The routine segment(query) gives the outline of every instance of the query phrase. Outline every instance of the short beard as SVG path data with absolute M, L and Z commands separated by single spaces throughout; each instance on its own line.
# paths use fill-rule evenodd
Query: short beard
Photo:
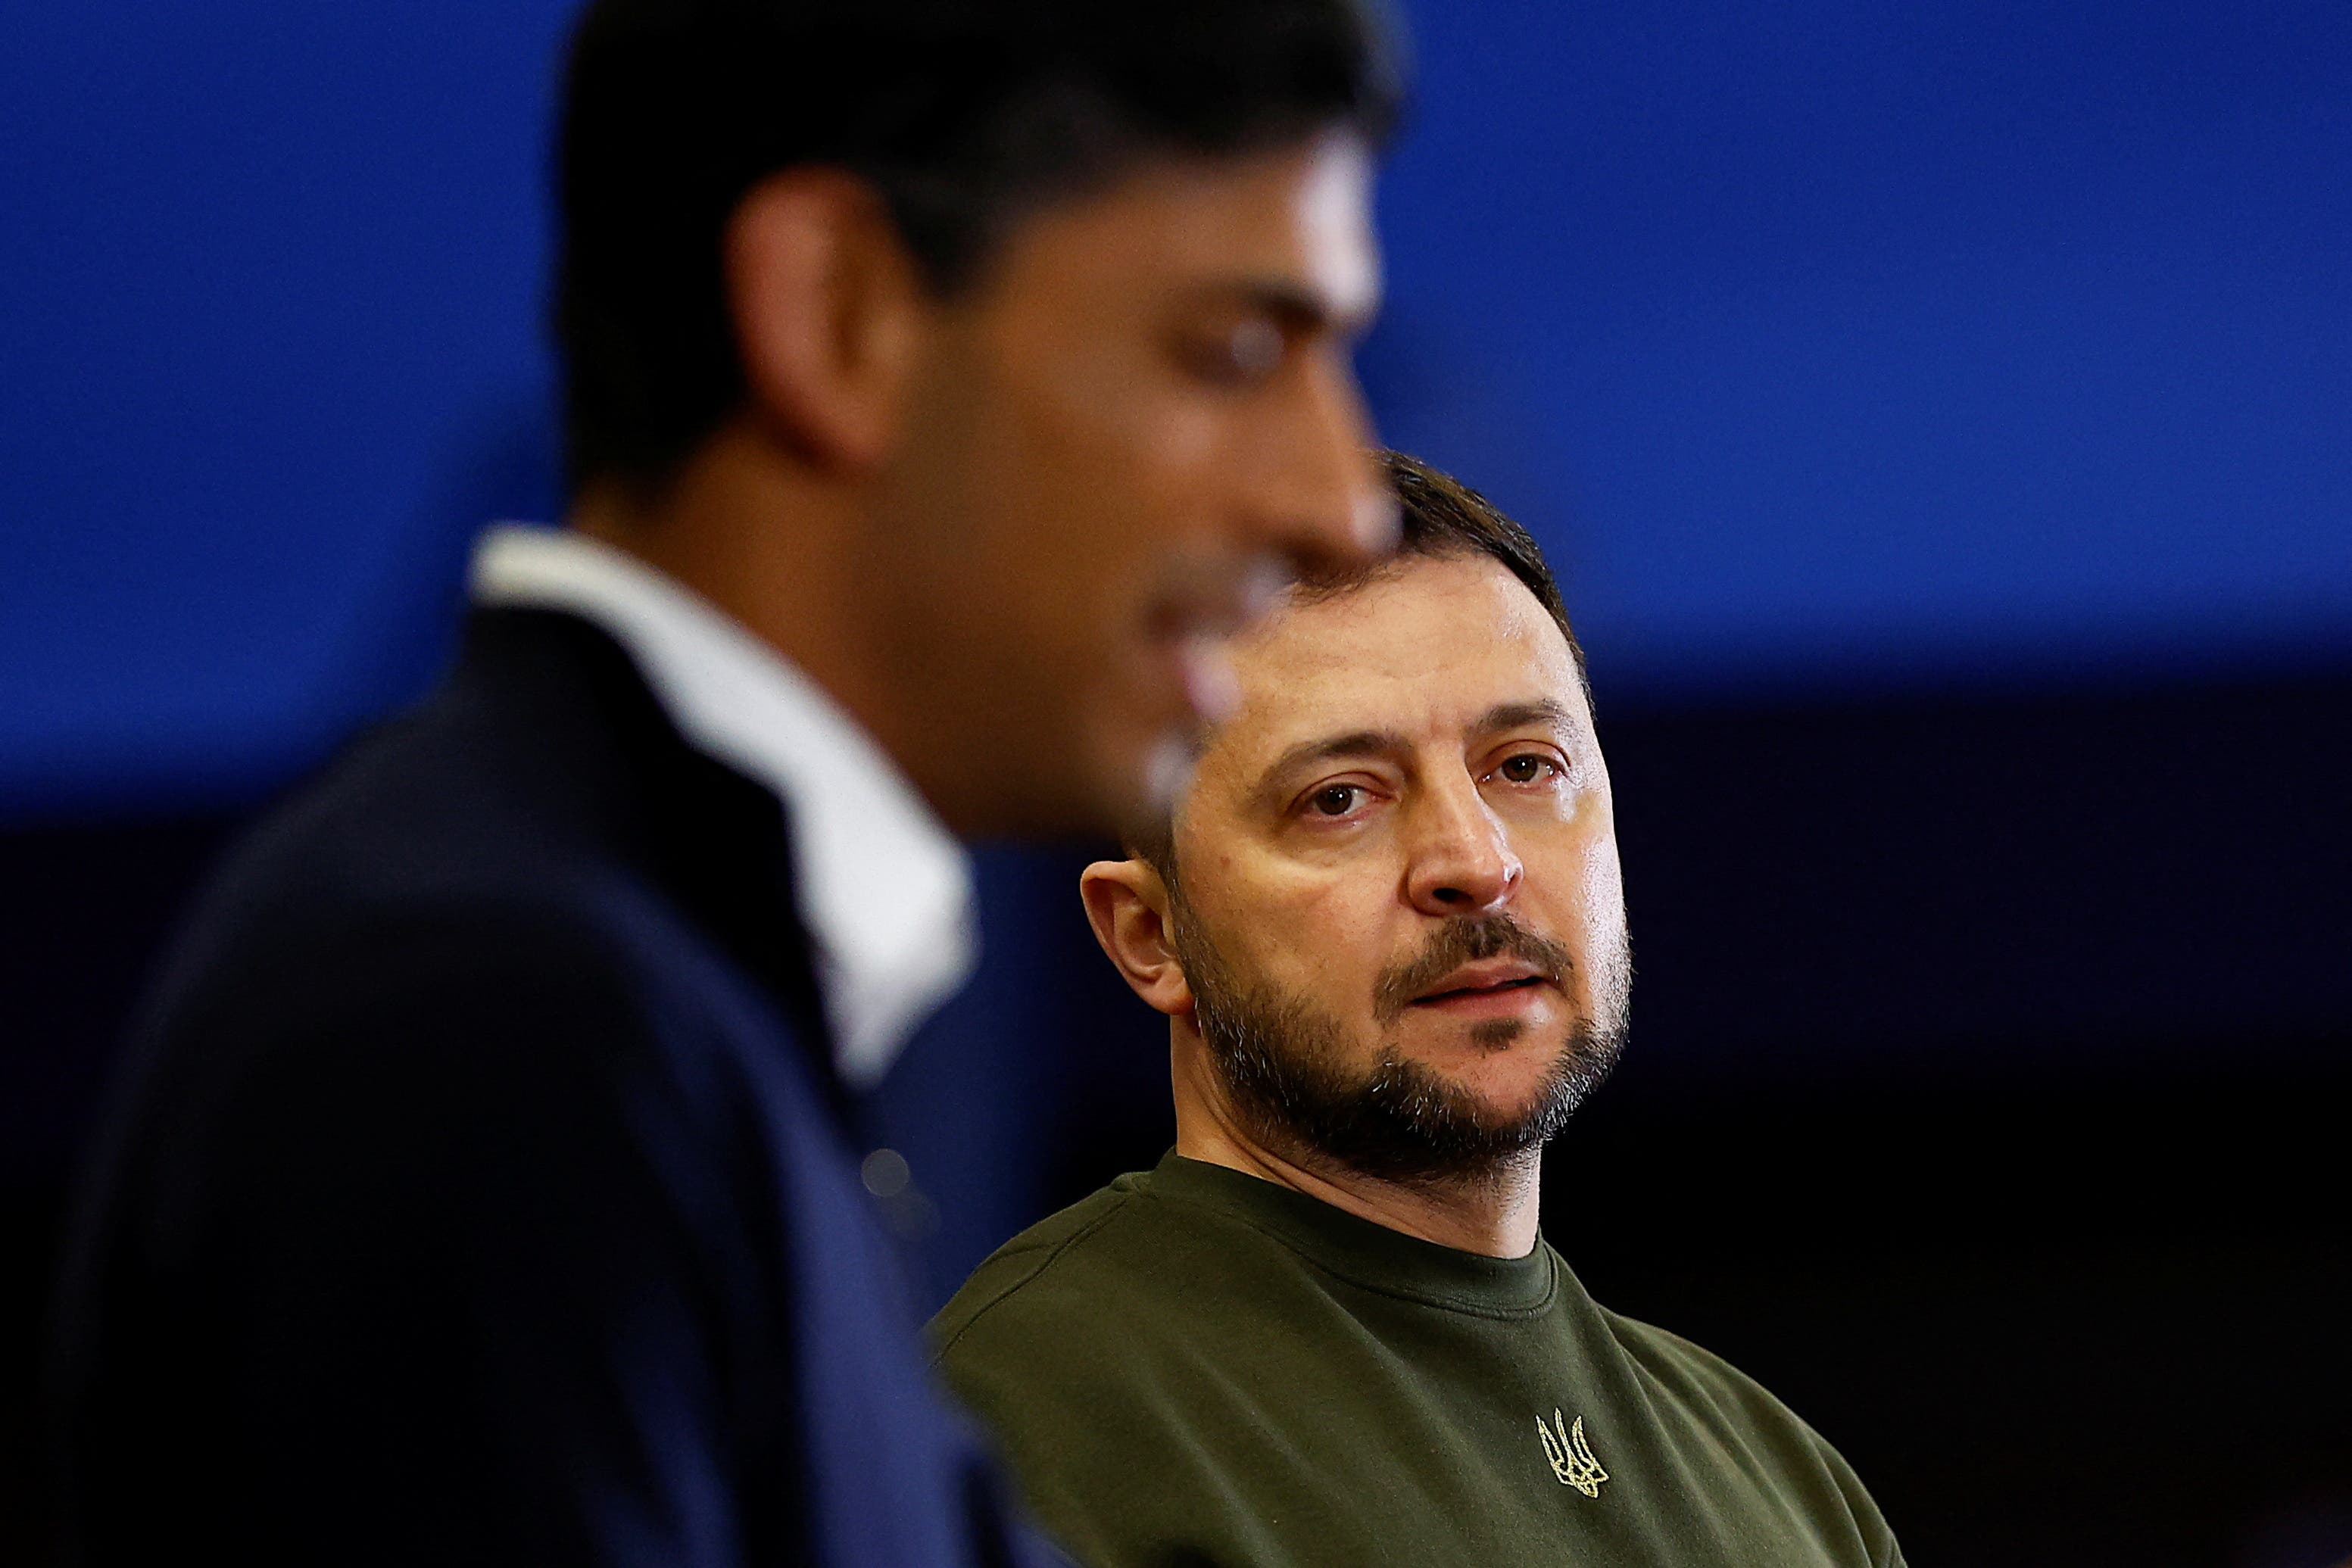
M 1346 1030 L 1306 1000 L 1244 984 L 1183 910 L 1171 933 L 1195 1002 L 1195 1022 L 1247 1131 L 1270 1146 L 1319 1157 L 1368 1177 L 1416 1187 L 1493 1181 L 1541 1149 L 1608 1074 L 1622 1047 L 1622 1009 L 1605 1000 L 1622 988 L 1596 987 L 1596 1000 L 1611 1015 L 1601 1023 L 1580 1018 L 1526 1111 L 1498 1122 L 1489 1119 L 1477 1096 L 1387 1045 L 1366 1074 L 1350 1073 Z M 1565 951 L 1504 917 L 1451 919 L 1419 956 L 1381 977 L 1374 1009 L 1382 1024 L 1393 1023 L 1412 997 L 1464 963 L 1509 953 L 1539 964 L 1563 982 L 1570 972 Z M 1470 1038 L 1491 1050 L 1508 1048 L 1521 1026 L 1506 1020 L 1478 1025 Z

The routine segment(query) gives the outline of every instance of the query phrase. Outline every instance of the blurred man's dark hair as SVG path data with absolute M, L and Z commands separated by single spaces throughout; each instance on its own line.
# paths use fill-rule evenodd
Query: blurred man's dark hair
M 1570 623 L 1554 575 L 1532 533 L 1482 495 L 1444 472 L 1403 453 L 1384 450 L 1376 455 L 1399 501 L 1400 535 L 1393 555 L 1342 572 L 1310 572 L 1292 591 L 1309 601 L 1339 596 L 1362 587 L 1414 560 L 1485 555 L 1503 565 L 1528 590 L 1565 637 L 1590 705 L 1590 677 L 1585 653 Z M 1163 818 L 1123 847 L 1150 863 L 1172 885 L 1178 881 L 1171 821 Z
M 570 62 L 559 162 L 562 218 L 554 323 L 563 362 L 567 456 L 572 481 L 614 478 L 640 492 L 657 488 L 744 395 L 721 270 L 721 237 L 740 198 L 763 177 L 796 164 L 838 167 L 874 187 L 928 285 L 947 295 L 972 282 L 1012 223 L 1044 204 L 1100 189 L 1150 158 L 1233 156 L 1290 144 L 1339 126 L 1380 142 L 1399 110 L 1399 62 L 1369 0 L 597 0 L 578 31 Z

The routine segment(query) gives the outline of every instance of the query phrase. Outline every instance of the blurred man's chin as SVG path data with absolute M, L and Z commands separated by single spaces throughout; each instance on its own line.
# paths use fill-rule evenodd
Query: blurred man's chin
M 1170 724 L 1152 731 L 1135 727 L 1106 737 L 1093 757 L 1093 827 L 1126 842 L 1152 842 L 1166 833 L 1179 801 L 1190 787 L 1199 755 L 1197 744 L 1178 726 Z
M 1066 810 L 1069 820 L 1059 825 L 1065 832 L 1074 826 L 1087 833 L 1130 841 L 1149 841 L 1164 831 L 1174 804 L 1190 781 L 1194 751 L 1171 727 L 1152 727 L 1107 704 L 1097 704 L 1082 716 L 1083 747 L 1067 760 L 1055 781 L 1039 780 L 1039 793 L 1051 793 Z

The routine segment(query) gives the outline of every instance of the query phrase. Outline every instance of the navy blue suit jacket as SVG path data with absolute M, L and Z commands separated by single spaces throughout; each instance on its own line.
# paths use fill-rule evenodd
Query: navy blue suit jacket
M 638 1563 L 922 1568 L 1037 1561 L 961 1423 L 933 1399 L 892 1245 L 864 1191 L 793 885 L 782 805 L 681 739 L 620 647 L 584 621 L 550 611 L 477 612 L 454 674 L 421 706 L 364 738 L 244 846 L 202 905 L 147 1020 L 72 1241 L 56 1343 L 68 1541 L 80 1562 Z

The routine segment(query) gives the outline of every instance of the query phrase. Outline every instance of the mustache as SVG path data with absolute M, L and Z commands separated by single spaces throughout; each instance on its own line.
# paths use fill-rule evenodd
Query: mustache
M 1427 994 L 1456 968 L 1467 963 L 1507 956 L 1539 968 L 1545 977 L 1555 984 L 1562 983 L 1574 967 L 1567 948 L 1521 925 L 1507 914 L 1482 917 L 1454 916 L 1433 934 L 1420 954 L 1384 971 L 1376 983 L 1374 1002 L 1375 1019 L 1384 1026 L 1394 1023 L 1416 998 Z

